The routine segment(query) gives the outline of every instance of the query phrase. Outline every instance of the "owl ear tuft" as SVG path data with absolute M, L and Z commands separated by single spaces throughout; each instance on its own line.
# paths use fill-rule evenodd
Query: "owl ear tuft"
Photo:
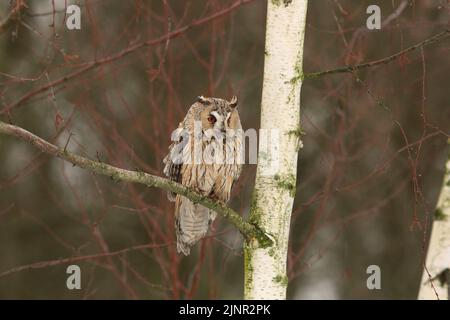
M 202 104 L 208 105 L 211 103 L 203 96 L 198 96 L 197 98 L 197 102 L 201 103 Z
M 229 102 L 231 108 L 233 108 L 237 107 L 238 104 L 238 100 L 237 96 L 233 96 L 231 100 Z

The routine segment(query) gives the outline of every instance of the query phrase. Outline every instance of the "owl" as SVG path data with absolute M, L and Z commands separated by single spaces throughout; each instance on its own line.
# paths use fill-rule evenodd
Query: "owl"
M 164 173 L 168 178 L 204 195 L 225 203 L 229 200 L 232 187 L 240 174 L 244 160 L 243 151 L 243 133 L 237 106 L 238 101 L 235 96 L 229 101 L 218 98 L 209 98 L 200 96 L 197 100 L 189 109 L 184 119 L 173 133 L 171 138 L 172 143 L 169 147 L 169 152 L 163 161 L 164 165 Z M 216 213 L 200 204 L 194 203 L 185 197 L 169 192 L 168 199 L 175 202 L 175 225 L 177 241 L 177 252 L 186 255 L 190 255 L 190 248 L 206 235 L 209 227 L 216 217 Z

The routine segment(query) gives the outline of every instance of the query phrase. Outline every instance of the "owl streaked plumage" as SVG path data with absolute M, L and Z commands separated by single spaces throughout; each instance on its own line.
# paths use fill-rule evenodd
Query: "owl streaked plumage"
M 172 135 L 172 143 L 169 148 L 169 153 L 164 159 L 164 174 L 169 178 L 203 194 L 225 203 L 229 200 L 232 186 L 239 176 L 242 168 L 243 160 L 243 139 L 242 128 L 237 107 L 237 98 L 233 97 L 230 101 L 217 98 L 208 98 L 200 96 L 197 101 L 191 106 L 182 122 Z M 206 235 L 210 224 L 214 221 L 216 216 L 215 212 L 199 204 L 195 204 L 185 197 L 169 193 L 168 199 L 175 202 L 175 224 L 177 240 L 177 251 L 187 256 L 190 252 L 190 248 Z

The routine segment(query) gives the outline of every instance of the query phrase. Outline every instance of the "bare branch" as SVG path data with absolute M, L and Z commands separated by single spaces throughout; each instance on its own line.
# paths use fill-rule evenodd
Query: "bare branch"
M 443 39 L 450 35 L 450 28 L 423 41 L 405 49 L 397 53 L 387 57 L 377 60 L 365 63 L 352 66 L 348 66 L 324 71 L 311 73 L 307 73 L 300 75 L 298 75 L 304 79 L 313 78 L 333 74 L 352 72 L 362 69 L 372 67 L 383 64 L 389 63 L 399 58 L 408 53 Z M 290 81 L 294 82 L 298 80 L 295 78 Z
M 21 0 L 19 0 L 12 5 L 13 7 L 6 17 L 1 20 L 0 23 L 0 33 L 4 32 L 11 24 L 19 18 L 22 11 L 26 6 L 24 2 Z
M 166 243 L 162 244 L 149 244 L 139 245 L 115 251 L 102 253 L 64 258 L 53 260 L 42 261 L 34 263 L 13 268 L 0 273 L 0 278 L 7 276 L 11 274 L 31 269 L 39 269 L 52 266 L 57 266 L 63 264 L 67 264 L 85 261 L 98 259 L 121 255 L 133 251 L 158 248 L 164 247 L 170 245 L 170 243 Z

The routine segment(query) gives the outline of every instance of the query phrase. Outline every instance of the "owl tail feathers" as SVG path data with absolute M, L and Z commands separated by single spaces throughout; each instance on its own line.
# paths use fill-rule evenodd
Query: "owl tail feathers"
M 192 203 L 191 201 L 184 197 L 180 197 L 180 204 L 176 208 L 176 222 L 177 248 L 178 254 L 182 253 L 186 256 L 190 254 L 190 248 L 206 235 L 210 224 L 215 217 L 215 213 L 211 215 L 211 211 L 207 208 L 201 205 Z

